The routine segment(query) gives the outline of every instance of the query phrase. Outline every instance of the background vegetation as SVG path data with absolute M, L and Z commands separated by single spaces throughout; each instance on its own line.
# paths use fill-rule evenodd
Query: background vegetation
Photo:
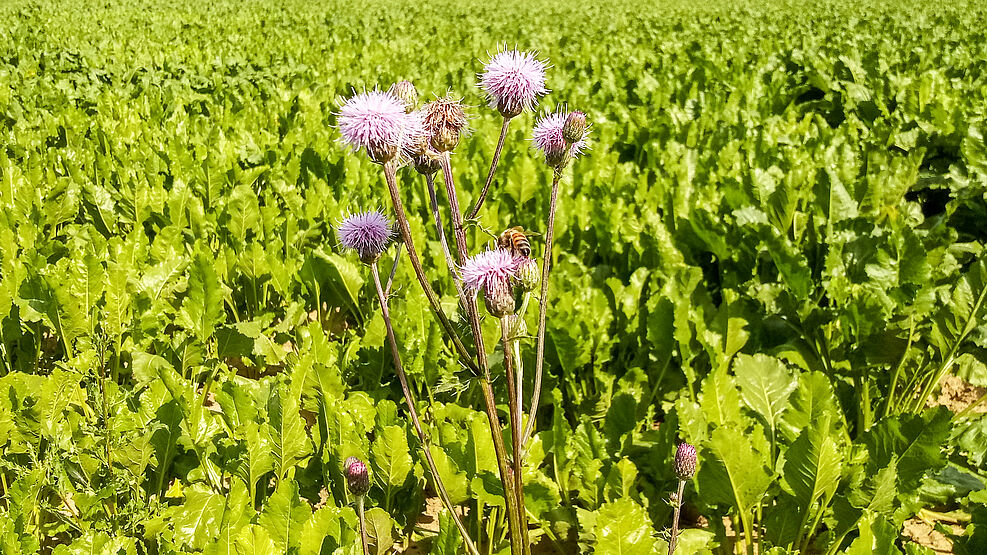
M 987 16 L 975 3 L 781 2 L 640 3 L 537 0 L 509 7 L 490 2 L 125 1 L 15 0 L 0 5 L 0 512 L 0 539 L 5 553 L 352 552 L 360 548 L 339 467 L 350 454 L 371 460 L 372 543 L 380 554 L 412 537 L 430 487 L 405 418 L 371 285 L 356 258 L 339 254 L 332 226 L 346 210 L 387 205 L 379 170 L 361 157 L 345 156 L 333 126 L 339 99 L 354 89 L 410 78 L 423 92 L 455 91 L 473 105 L 475 133 L 453 159 L 464 189 L 478 193 L 500 124 L 497 112 L 483 107 L 475 76 L 498 43 L 536 49 L 552 62 L 544 108 L 567 103 L 590 114 L 594 149 L 566 172 L 558 222 L 548 337 L 549 375 L 525 492 L 536 536 L 565 552 L 650 553 L 662 550 L 674 479 L 669 462 L 679 438 L 699 446 L 701 471 L 686 491 L 687 512 L 709 524 L 685 530 L 680 551 L 730 550 L 732 531 L 746 531 L 738 549 L 784 552 L 928 553 L 899 535 L 904 521 L 918 515 L 954 535 L 956 552 L 985 552 L 987 421 L 976 409 L 958 414 L 928 403 L 943 375 L 987 386 L 987 226 L 987 56 Z M 467 372 L 455 363 L 406 265 L 399 266 L 392 311 L 418 396 L 433 403 L 428 416 L 447 486 L 494 550 L 505 547 L 492 449 Z M 529 114 L 510 129 L 501 175 L 471 240 L 478 246 L 509 225 L 543 232 L 551 174 L 528 148 Z M 421 246 L 442 269 L 441 251 L 429 235 L 424 180 L 405 172 L 401 182 Z M 444 515 L 431 551 L 454 554 L 459 539 Z M 452 282 L 435 283 L 455 312 Z

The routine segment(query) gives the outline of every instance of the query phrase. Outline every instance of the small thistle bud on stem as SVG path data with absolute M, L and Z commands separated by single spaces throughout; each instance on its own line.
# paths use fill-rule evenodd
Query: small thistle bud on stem
M 425 176 L 434 175 L 441 167 L 441 166 L 438 160 L 426 154 L 413 157 L 414 169 L 420 174 Z
M 676 546 L 680 513 L 685 483 L 695 476 L 697 465 L 696 447 L 684 442 L 678 445 L 674 459 L 673 468 L 675 474 L 679 481 L 677 493 L 673 493 L 670 499 L 674 506 L 673 524 L 669 541 L 669 548 L 668 555 L 673 555 Z
M 674 461 L 674 470 L 676 477 L 680 480 L 689 480 L 695 475 L 697 464 L 697 456 L 695 447 L 687 443 L 682 443 L 678 445 Z
M 406 112 L 409 113 L 415 109 L 418 99 L 418 91 L 410 81 L 404 80 L 392 85 L 389 92 L 404 103 Z
M 370 486 L 369 474 L 365 463 L 353 457 L 346 460 L 350 463 L 345 466 L 345 474 L 349 491 L 355 496 L 362 497 L 368 493 Z
M 562 132 L 564 140 L 568 143 L 576 143 L 582 139 L 586 128 L 586 117 L 584 113 L 580 111 L 576 111 L 569 114 L 565 121 Z
M 535 290 L 540 283 L 540 271 L 538 264 L 535 260 L 526 258 L 518 266 L 515 276 L 515 282 L 522 292 L 531 292 Z

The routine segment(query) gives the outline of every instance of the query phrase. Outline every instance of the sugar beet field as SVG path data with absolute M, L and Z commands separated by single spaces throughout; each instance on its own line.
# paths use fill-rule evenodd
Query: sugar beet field
M 559 554 L 934 555 L 987 553 L 987 10 L 979 2 L 740 2 L 537 0 L 511 6 L 476 0 L 329 2 L 298 0 L 10 0 L 0 3 L 0 547 L 2 554 Z

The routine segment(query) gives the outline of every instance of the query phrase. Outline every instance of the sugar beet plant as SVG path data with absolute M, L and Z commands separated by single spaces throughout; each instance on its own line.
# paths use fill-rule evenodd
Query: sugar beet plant
M 524 459 L 538 408 L 544 364 L 545 337 L 554 227 L 559 185 L 564 168 L 586 148 L 587 123 L 585 113 L 559 110 L 544 115 L 536 122 L 531 141 L 553 175 L 540 276 L 526 232 L 517 226 L 491 236 L 493 247 L 468 246 L 466 226 L 474 225 L 494 179 L 511 119 L 535 108 L 537 98 L 548 92 L 544 85 L 547 65 L 533 53 L 507 49 L 494 55 L 481 74 L 481 84 L 489 98 L 489 104 L 503 116 L 502 128 L 483 189 L 466 219 L 461 211 L 451 159 L 469 123 L 463 104 L 450 93 L 418 106 L 419 92 L 409 80 L 396 83 L 386 92 L 376 90 L 356 94 L 344 103 L 337 117 L 343 142 L 381 167 L 396 221 L 397 244 L 404 247 L 418 283 L 463 364 L 471 370 L 479 384 L 496 457 L 505 507 L 510 551 L 514 554 L 530 553 L 529 527 L 524 494 Z M 386 329 L 386 336 L 411 423 L 419 440 L 436 490 L 471 555 L 480 554 L 471 532 L 454 506 L 432 454 L 431 439 L 422 424 L 395 335 L 388 302 L 392 282 L 383 283 L 377 263 L 394 236 L 392 224 L 379 210 L 348 215 L 338 226 L 339 243 L 354 250 L 370 269 Z M 397 171 L 415 171 L 426 182 L 434 224 L 432 231 L 442 245 L 446 269 L 452 278 L 469 328 L 467 334 L 454 326 L 439 302 L 416 246 L 397 179 Z M 493 378 L 484 329 L 489 319 L 482 316 L 478 299 L 481 295 L 488 315 L 499 329 L 503 377 L 506 388 L 508 450 L 492 384 Z M 523 358 L 520 351 L 527 336 L 525 317 L 529 296 L 539 288 L 533 393 L 525 413 Z M 451 220 L 448 230 L 443 224 L 435 179 L 441 172 L 446 204 Z M 454 236 L 454 248 L 449 246 L 447 232 Z M 394 256 L 392 264 L 397 265 L 401 257 Z

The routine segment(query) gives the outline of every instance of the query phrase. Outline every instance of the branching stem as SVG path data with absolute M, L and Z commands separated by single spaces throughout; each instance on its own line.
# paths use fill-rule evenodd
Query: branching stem
M 480 383 L 484 398 L 486 412 L 497 459 L 499 471 L 504 489 L 511 543 L 512 555 L 521 555 L 526 553 L 527 531 L 521 527 L 521 512 L 514 492 L 513 482 L 504 443 L 501 425 L 497 414 L 496 403 L 493 393 L 476 299 L 469 295 L 463 295 L 461 300 L 467 313 L 476 347 L 478 365 L 482 373 Z M 462 219 L 451 169 L 449 153 L 444 151 L 440 158 L 452 220 L 457 250 L 457 260 L 460 265 L 464 264 L 468 253 Z
M 471 555 L 480 555 L 459 515 L 456 511 L 439 473 L 430 450 L 431 444 L 429 436 L 425 433 L 416 409 L 413 395 L 408 384 L 407 377 L 402 364 L 399 349 L 397 345 L 389 312 L 387 298 L 382 287 L 376 262 L 371 265 L 371 271 L 376 288 L 396 373 L 398 377 L 415 432 L 422 444 L 426 460 L 434 479 L 435 487 L 445 507 L 449 511 Z
M 420 285 L 423 289 L 432 311 L 439 320 L 453 344 L 463 363 L 475 372 L 479 371 L 471 356 L 462 343 L 451 323 L 439 304 L 438 300 L 425 274 L 411 235 L 410 227 L 397 186 L 396 177 L 396 167 L 392 161 L 383 166 L 384 172 L 396 217 L 402 237 L 408 256 Z

